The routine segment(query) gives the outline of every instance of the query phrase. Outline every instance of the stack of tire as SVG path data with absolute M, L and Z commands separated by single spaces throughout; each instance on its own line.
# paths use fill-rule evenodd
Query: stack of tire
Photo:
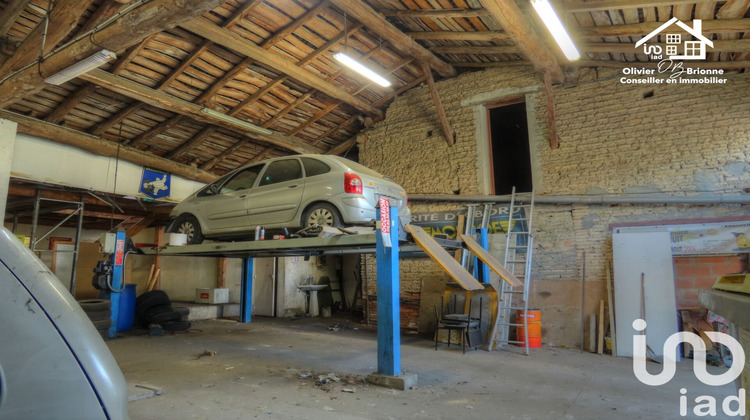
M 105 340 L 109 338 L 109 329 L 112 325 L 111 316 L 111 301 L 104 299 L 86 299 L 78 301 L 78 303 L 92 322 L 99 333 Z
M 189 321 L 185 320 L 186 314 L 182 311 L 175 310 L 172 306 L 169 297 L 164 291 L 158 290 L 146 292 L 137 297 L 135 308 L 136 322 L 145 327 L 150 328 L 156 325 L 160 326 L 165 331 L 181 331 L 189 329 L 191 325 Z

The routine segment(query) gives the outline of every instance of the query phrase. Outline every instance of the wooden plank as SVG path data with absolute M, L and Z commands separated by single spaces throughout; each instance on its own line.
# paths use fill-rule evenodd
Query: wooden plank
M 488 12 L 482 8 L 473 9 L 471 8 L 454 8 L 450 9 L 418 10 L 383 10 L 382 13 L 385 16 L 422 18 L 431 19 L 454 18 L 462 18 L 488 16 Z
M 481 5 L 490 12 L 491 16 L 495 19 L 510 36 L 526 57 L 538 71 L 549 72 L 554 82 L 562 83 L 564 79 L 564 73 L 554 54 L 546 45 L 544 41 L 534 29 L 529 20 L 522 12 L 516 3 L 511 0 L 480 0 Z
M 5 37 L 6 34 L 16 21 L 23 12 L 30 0 L 13 0 L 8 2 L 3 10 L 4 17 L 0 23 L 0 38 Z
M 427 63 L 423 62 L 422 67 L 423 74 L 428 83 L 429 90 L 430 90 L 443 132 L 444 137 L 449 147 L 454 145 L 456 140 L 456 134 L 449 122 L 432 76 L 430 67 Z
M 597 318 L 597 314 L 589 314 L 589 343 L 588 350 L 592 353 L 596 353 L 596 338 Z
M 442 269 L 462 287 L 467 290 L 481 290 L 485 287 L 480 283 L 467 271 L 431 237 L 421 227 L 413 225 L 406 225 L 407 230 L 411 233 L 414 240 Z
M 457 238 L 459 233 L 465 230 L 466 216 L 467 215 L 461 214 L 458 216 L 456 230 L 457 235 Z M 456 261 L 460 263 L 463 250 L 461 249 L 457 249 L 454 254 L 454 257 Z
M 406 32 L 412 39 L 419 40 L 443 40 L 466 41 L 485 41 L 489 42 L 498 41 L 505 41 L 510 39 L 510 36 L 506 33 L 502 31 L 427 31 L 423 32 Z
M 709 3 L 713 4 L 713 1 L 705 0 L 655 0 L 647 2 L 640 0 L 601 0 L 597 1 L 577 1 L 566 3 L 563 11 L 567 13 L 580 12 L 586 12 L 611 9 L 631 9 L 653 7 L 659 5 L 668 5 Z
M 508 270 L 495 258 L 478 243 L 472 238 L 470 236 L 459 234 L 460 239 L 464 242 L 471 252 L 475 254 L 478 258 L 510 285 L 514 287 L 522 287 L 523 283 L 512 273 Z
M 606 272 L 607 276 L 607 286 L 609 319 L 610 327 L 610 333 L 612 345 L 612 354 L 613 356 L 617 354 L 616 351 L 617 346 L 616 343 L 616 335 L 614 315 L 613 299 L 612 290 L 611 267 L 611 263 L 607 262 Z
M 599 326 L 596 331 L 596 354 L 604 354 L 604 301 L 603 299 L 599 301 Z

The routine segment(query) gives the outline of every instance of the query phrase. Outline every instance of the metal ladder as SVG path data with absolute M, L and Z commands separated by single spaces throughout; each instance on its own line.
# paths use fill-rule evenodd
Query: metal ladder
M 529 355 L 528 317 L 524 315 L 523 320 L 511 321 L 511 316 L 514 310 L 523 310 L 526 315 L 528 311 L 528 296 L 531 277 L 531 264 L 533 256 L 533 241 L 532 228 L 534 193 L 516 193 L 515 186 L 512 191 L 509 213 L 507 238 L 506 238 L 505 267 L 519 278 L 523 277 L 523 289 L 519 290 L 505 282 L 501 282 L 498 299 L 498 310 L 490 347 L 490 351 L 495 346 L 500 347 L 505 344 L 516 344 L 525 343 L 525 353 Z M 512 340 L 509 335 L 511 326 L 524 327 L 525 335 L 524 341 Z

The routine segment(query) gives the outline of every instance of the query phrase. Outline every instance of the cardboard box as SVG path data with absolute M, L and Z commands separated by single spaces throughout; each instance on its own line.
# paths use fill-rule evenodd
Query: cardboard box
M 195 302 L 198 303 L 219 304 L 224 303 L 228 303 L 229 299 L 229 289 L 223 288 L 216 288 L 212 289 L 208 288 L 196 288 L 196 297 Z

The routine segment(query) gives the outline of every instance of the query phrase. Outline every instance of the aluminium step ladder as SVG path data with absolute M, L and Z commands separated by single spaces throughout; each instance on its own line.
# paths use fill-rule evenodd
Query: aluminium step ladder
M 502 281 L 498 293 L 498 309 L 489 349 L 498 348 L 508 344 L 519 344 L 524 343 L 526 355 L 529 355 L 528 302 L 528 296 L 531 277 L 531 266 L 533 255 L 533 241 L 532 228 L 534 193 L 516 193 L 515 186 L 512 191 L 506 240 L 505 267 L 519 279 L 523 278 L 523 287 L 514 287 Z M 511 327 L 524 327 L 525 337 L 524 341 L 511 339 L 510 334 Z M 522 310 L 525 315 L 522 320 L 512 320 L 512 313 L 517 310 Z

